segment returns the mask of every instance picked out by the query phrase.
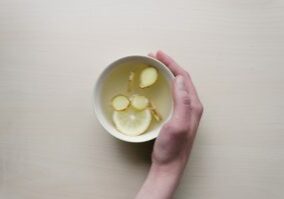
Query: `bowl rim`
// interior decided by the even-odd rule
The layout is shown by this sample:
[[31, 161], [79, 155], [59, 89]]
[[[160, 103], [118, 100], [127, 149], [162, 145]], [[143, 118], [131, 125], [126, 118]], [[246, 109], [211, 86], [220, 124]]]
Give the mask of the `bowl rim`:
[[172, 117], [173, 111], [173, 100], [171, 95], [171, 105], [170, 112], [167, 118], [156, 128], [145, 134], [142, 134], [138, 136], [128, 136], [119, 132], [105, 117], [101, 105], [101, 99], [100, 95], [102, 87], [102, 83], [107, 74], [116, 66], [121, 63], [133, 60], [147, 60], [155, 64], [152, 64], [161, 71], [169, 83], [171, 90], [171, 85], [170, 81], [174, 80], [174, 76], [167, 66], [158, 60], [148, 56], [138, 55], [130, 55], [119, 58], [107, 65], [99, 75], [95, 83], [93, 91], [93, 102], [94, 106], [95, 114], [99, 122], [104, 129], [110, 134], [114, 137], [120, 140], [133, 143], [140, 143], [149, 141], [154, 139], [158, 136], [159, 132], [164, 124]]

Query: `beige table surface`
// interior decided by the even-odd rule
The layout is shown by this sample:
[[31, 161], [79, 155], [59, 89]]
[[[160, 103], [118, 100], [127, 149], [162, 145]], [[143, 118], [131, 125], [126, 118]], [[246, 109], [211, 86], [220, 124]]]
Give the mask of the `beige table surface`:
[[105, 66], [116, 58], [131, 54], [145, 54], [161, 48], [170, 54], [191, 73], [199, 92], [205, 107], [205, 112], [190, 161], [175, 198], [210, 199], [284, 199], [284, 8], [284, 0], [182, 0], [178, 1], [146, 0], [141, 1], [121, 0], [0, 0], [0, 199], [120, 199], [133, 198], [147, 174], [152, 143], [142, 144], [129, 144], [116, 140], [104, 131], [95, 117], [93, 109], [92, 91], [94, 83]]

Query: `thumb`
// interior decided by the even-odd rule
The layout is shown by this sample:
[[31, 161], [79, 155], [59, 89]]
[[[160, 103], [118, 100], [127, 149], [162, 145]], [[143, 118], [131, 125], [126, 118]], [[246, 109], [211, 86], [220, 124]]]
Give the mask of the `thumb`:
[[176, 124], [180, 125], [184, 125], [189, 122], [190, 112], [190, 97], [185, 84], [183, 76], [178, 75], [175, 80], [174, 83], [173, 89], [174, 103], [174, 109], [173, 118], [172, 118]]

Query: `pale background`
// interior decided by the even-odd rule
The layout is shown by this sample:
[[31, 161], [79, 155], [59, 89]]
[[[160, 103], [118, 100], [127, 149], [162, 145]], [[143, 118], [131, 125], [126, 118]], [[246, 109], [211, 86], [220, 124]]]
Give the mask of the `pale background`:
[[102, 198], [129, 199], [134, 197], [146, 175], [150, 164], [151, 143], [145, 144], [127, 144], [113, 138], [102, 129], [94, 115], [92, 93], [94, 83], [105, 66], [118, 57], [133, 54], [146, 54], [161, 48], [171, 55], [191, 73], [205, 108], [205, 112], [190, 161], [175, 198], [209, 199], [280, 199], [284, 198], [284, 14], [284, 0], [179, 0], [175, 1], [155, 0], [44, 0], [0, 0], [0, 199], [98, 199]]

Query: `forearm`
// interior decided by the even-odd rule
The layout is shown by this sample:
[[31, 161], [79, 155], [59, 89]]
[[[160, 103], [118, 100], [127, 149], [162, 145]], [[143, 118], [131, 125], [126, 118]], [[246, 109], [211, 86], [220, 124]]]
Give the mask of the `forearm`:
[[136, 199], [171, 199], [173, 196], [176, 189], [178, 185], [184, 168], [176, 165], [172, 165], [169, 167], [160, 166], [154, 163], [153, 163], [151, 167], [148, 175], [142, 187], [136, 197]]

